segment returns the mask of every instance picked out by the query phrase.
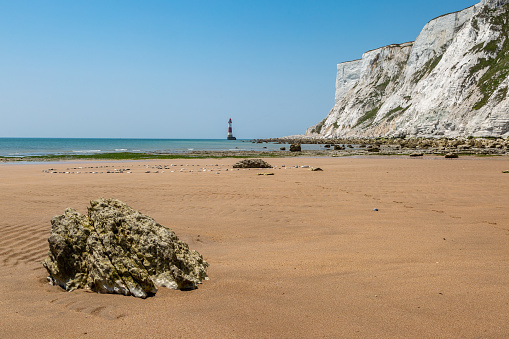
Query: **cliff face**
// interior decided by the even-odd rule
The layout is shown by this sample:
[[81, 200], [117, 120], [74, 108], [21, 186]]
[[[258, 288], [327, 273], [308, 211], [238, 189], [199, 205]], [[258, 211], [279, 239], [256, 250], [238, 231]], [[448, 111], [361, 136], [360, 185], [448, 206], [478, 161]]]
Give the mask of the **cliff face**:
[[445, 15], [432, 20], [423, 29], [415, 41], [398, 45], [391, 45], [364, 53], [362, 59], [339, 64], [337, 70], [335, 105], [324, 120], [307, 130], [306, 135], [323, 137], [436, 136], [454, 137], [461, 136], [509, 136], [509, 98], [507, 94], [509, 85], [509, 0], [483, 0], [479, 4], [458, 12]]

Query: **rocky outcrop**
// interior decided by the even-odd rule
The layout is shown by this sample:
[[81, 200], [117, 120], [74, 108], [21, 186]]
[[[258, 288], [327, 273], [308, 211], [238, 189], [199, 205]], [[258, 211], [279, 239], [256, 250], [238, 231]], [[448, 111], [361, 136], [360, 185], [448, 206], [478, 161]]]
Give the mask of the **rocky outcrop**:
[[233, 168], [272, 168], [272, 166], [263, 160], [261, 159], [247, 159], [240, 161], [233, 165]]
[[102, 293], [115, 293], [143, 298], [156, 293], [158, 286], [176, 289], [193, 289], [207, 278], [206, 270], [208, 264], [198, 252], [189, 249], [187, 244], [179, 240], [172, 230], [159, 224], [150, 217], [142, 214], [120, 201], [113, 199], [100, 199], [91, 201], [87, 217], [70, 208], [66, 209], [63, 215], [56, 216], [51, 220], [52, 228], [49, 240], [49, 253], [43, 264], [49, 274], [48, 280], [54, 285], [58, 285], [68, 291], [83, 288]]
[[507, 94], [509, 86], [509, 0], [484, 0], [478, 4], [461, 11], [445, 15], [432, 20], [425, 26], [414, 42], [387, 46], [364, 53], [362, 59], [339, 64], [337, 70], [335, 105], [324, 120], [307, 130], [306, 135], [312, 137], [398, 137], [403, 136], [422, 137], [509, 136], [509, 98]]
[[290, 145], [290, 152], [301, 152], [302, 148], [301, 150], [301, 144], [299, 143], [294, 143]]

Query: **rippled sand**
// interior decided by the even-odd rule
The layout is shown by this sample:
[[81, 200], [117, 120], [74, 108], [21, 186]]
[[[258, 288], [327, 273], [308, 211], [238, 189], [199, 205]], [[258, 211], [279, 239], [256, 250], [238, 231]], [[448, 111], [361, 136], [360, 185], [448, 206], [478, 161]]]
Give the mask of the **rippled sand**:
[[[377, 158], [306, 158], [264, 159], [278, 168], [272, 169], [231, 171], [235, 159], [207, 160], [176, 160], [112, 163], [0, 164], [0, 337], [48, 337], [52, 336], [87, 337], [309, 337], [508, 337], [509, 328], [509, 175], [501, 172], [509, 169], [509, 157], [448, 159]], [[145, 300], [117, 295], [102, 295], [81, 290], [69, 293], [46, 283], [46, 272], [40, 263], [46, 256], [51, 217], [71, 206], [84, 214], [89, 200], [100, 197], [117, 198], [173, 230], [210, 263], [209, 279], [195, 291], [185, 292], [160, 288], [156, 296]], [[322, 167], [323, 172], [314, 172], [300, 166]], [[274, 172], [274, 176], [257, 176], [261, 173]]]

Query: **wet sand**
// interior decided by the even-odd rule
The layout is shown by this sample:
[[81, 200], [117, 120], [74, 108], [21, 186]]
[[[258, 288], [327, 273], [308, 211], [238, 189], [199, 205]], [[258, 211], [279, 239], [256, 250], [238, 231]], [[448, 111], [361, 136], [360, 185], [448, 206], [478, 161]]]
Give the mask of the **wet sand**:
[[[72, 337], [276, 337], [280, 338], [309, 337], [407, 337], [438, 338], [479, 337], [503, 338], [509, 335], [509, 175], [501, 172], [509, 169], [509, 157], [447, 159], [430, 157], [414, 159], [393, 157], [348, 158], [300, 158], [266, 159], [275, 169], [231, 171], [235, 159], [170, 160], [118, 162], [65, 162], [50, 164], [0, 164], [0, 338], [10, 338], [67, 336]], [[160, 288], [155, 296], [144, 300], [118, 295], [102, 295], [82, 290], [69, 293], [47, 284], [45, 270], [40, 263], [47, 254], [50, 219], [70, 206], [85, 214], [89, 200], [100, 197], [117, 198], [173, 230], [210, 263], [209, 278], [197, 290], [184, 292]], [[313, 172], [304, 166], [322, 167], [323, 172]], [[275, 176], [258, 176], [260, 172], [273, 172]]]

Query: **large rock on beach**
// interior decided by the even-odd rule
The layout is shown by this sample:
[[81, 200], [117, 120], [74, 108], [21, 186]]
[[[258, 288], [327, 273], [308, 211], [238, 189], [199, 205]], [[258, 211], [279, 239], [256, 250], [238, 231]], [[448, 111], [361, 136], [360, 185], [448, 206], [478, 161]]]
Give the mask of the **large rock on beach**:
[[290, 145], [290, 152], [300, 152], [301, 150], [301, 145], [296, 143]]
[[153, 219], [133, 209], [121, 201], [114, 199], [100, 199], [91, 201], [87, 217], [70, 208], [66, 209], [63, 215], [56, 216], [51, 220], [52, 228], [49, 240], [49, 253], [43, 264], [49, 274], [48, 280], [54, 285], [58, 285], [68, 291], [83, 288], [102, 293], [114, 293], [144, 298], [156, 293], [158, 286], [184, 290], [193, 289], [204, 280], [208, 280], [206, 272], [208, 264], [198, 252], [189, 249], [187, 244], [179, 240], [172, 230], [159, 224]]
[[233, 165], [233, 168], [272, 168], [272, 166], [263, 160], [261, 159], [245, 159], [241, 161], [240, 161]]

